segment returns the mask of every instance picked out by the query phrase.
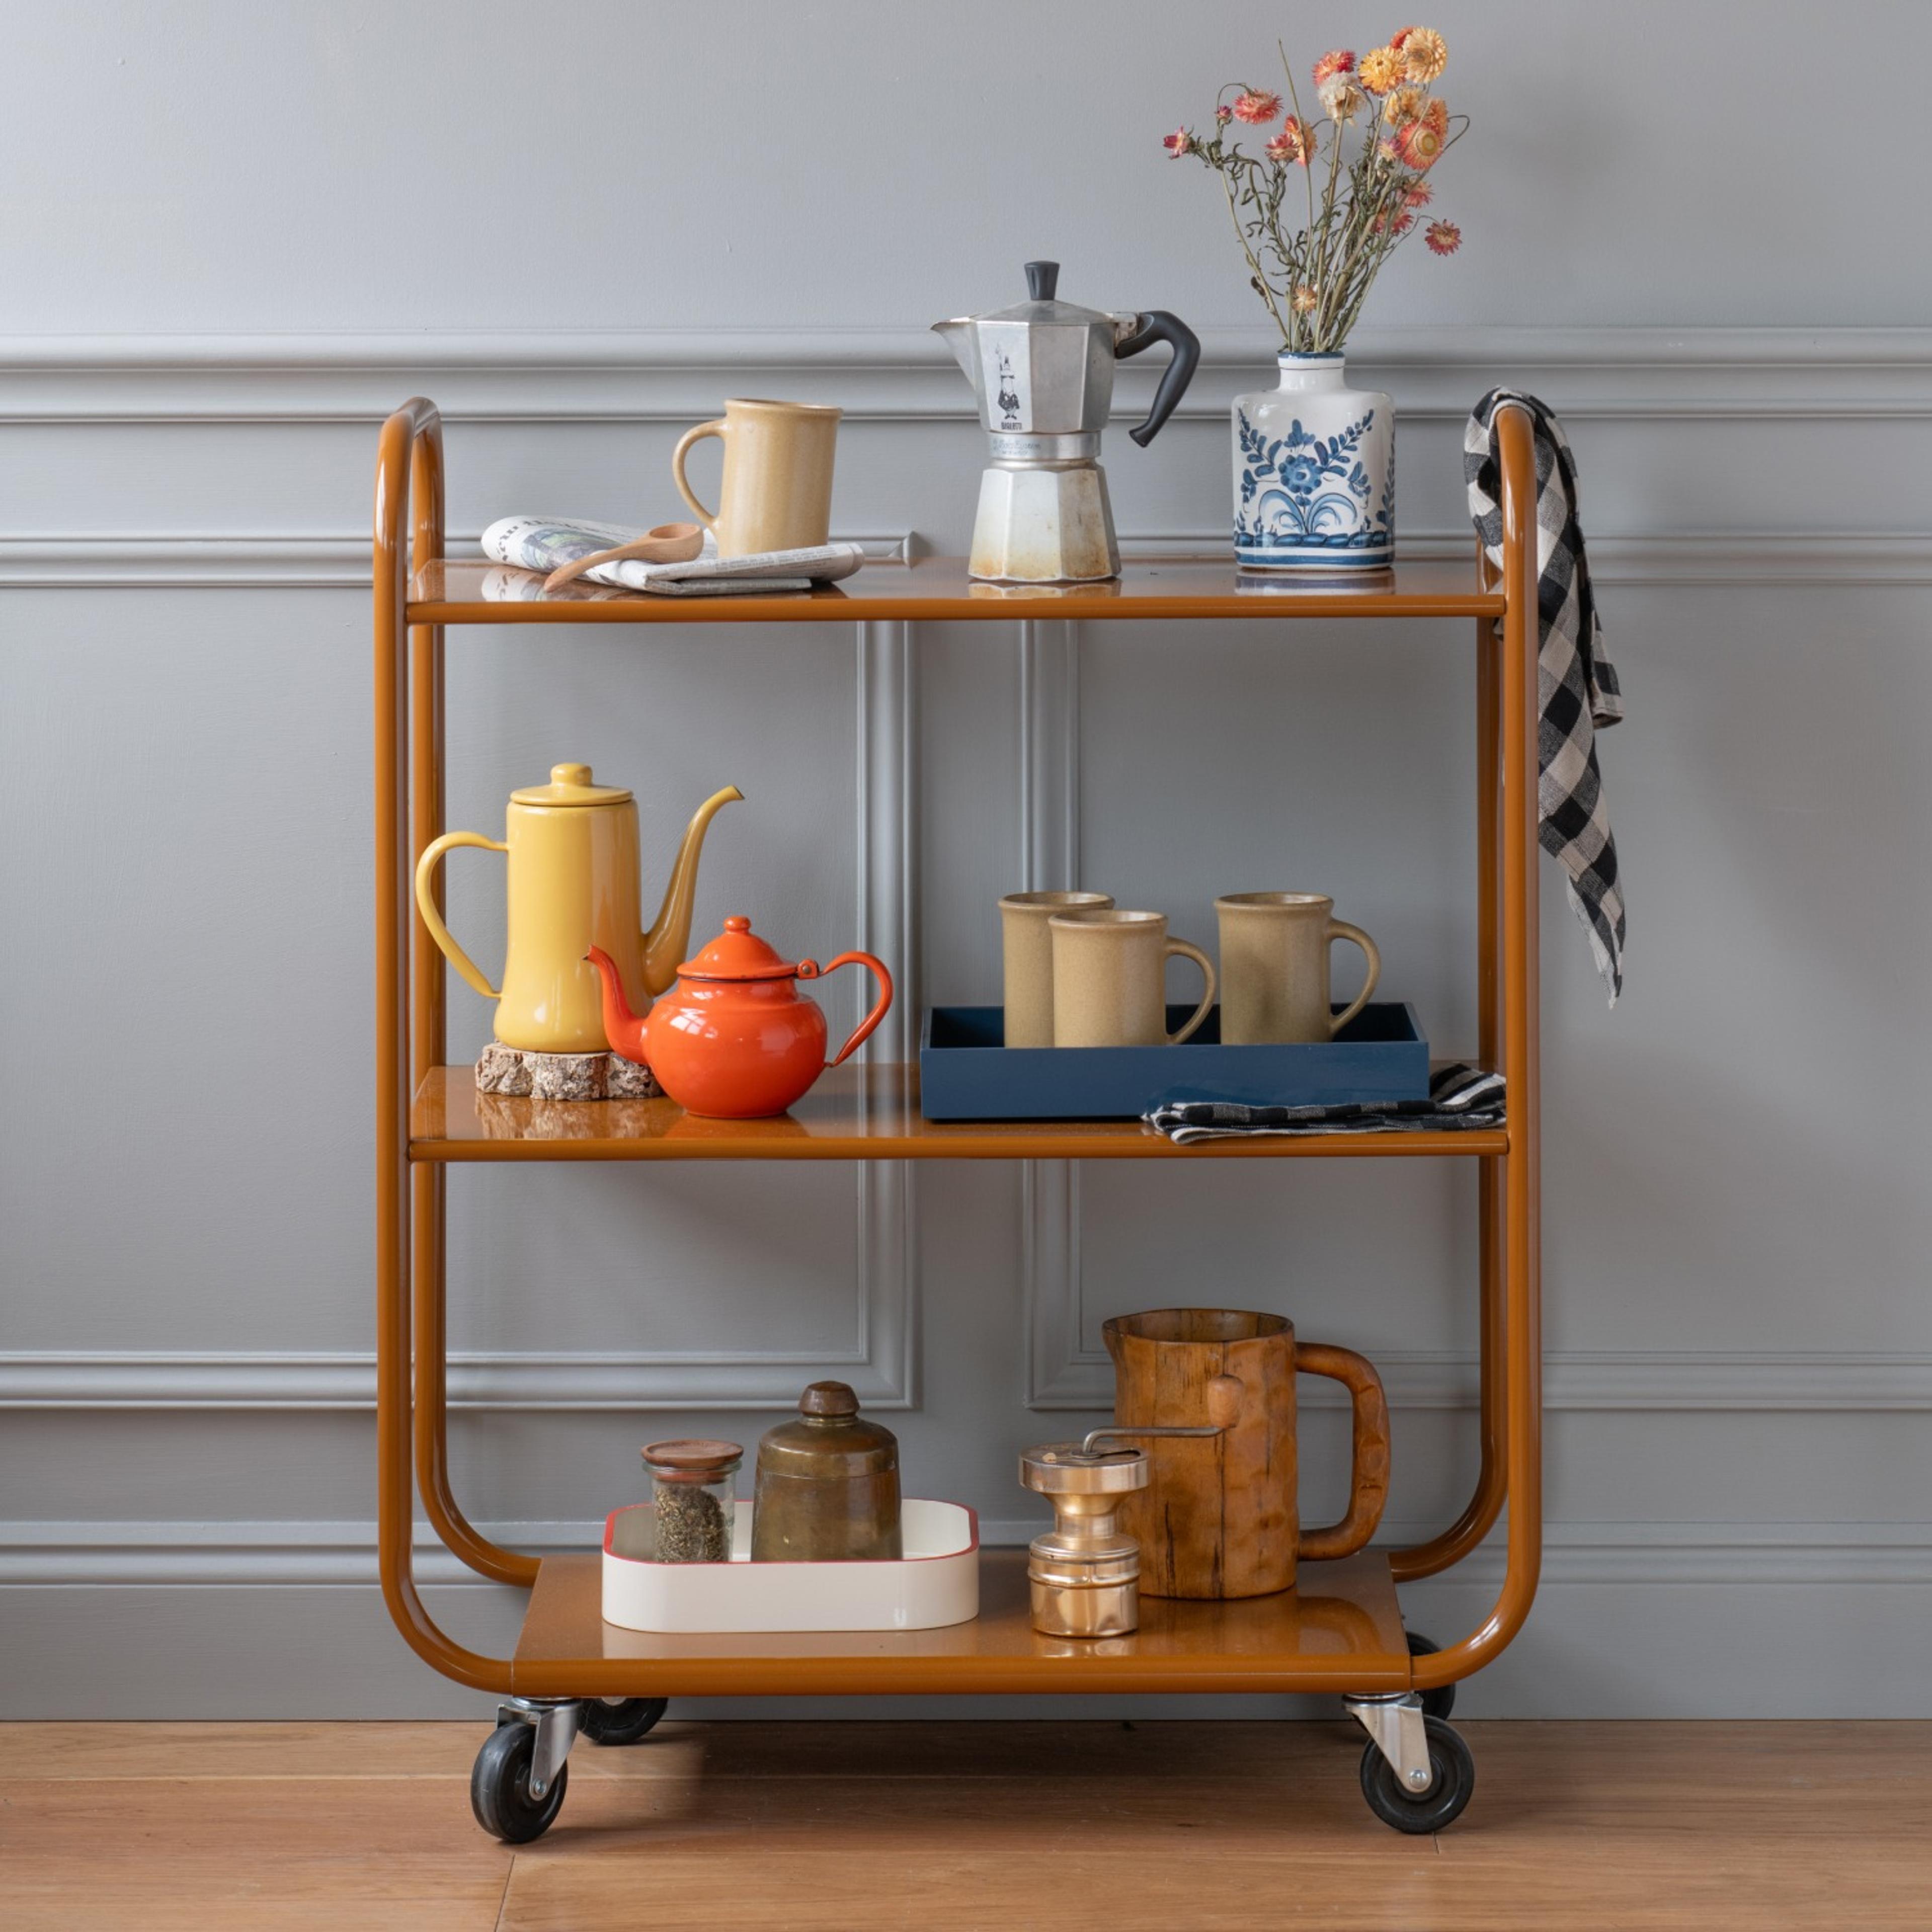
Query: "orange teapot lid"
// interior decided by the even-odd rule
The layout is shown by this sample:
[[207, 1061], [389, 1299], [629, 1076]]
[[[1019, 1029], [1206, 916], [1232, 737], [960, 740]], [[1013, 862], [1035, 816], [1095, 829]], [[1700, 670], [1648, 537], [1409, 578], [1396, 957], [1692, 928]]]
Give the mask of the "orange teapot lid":
[[811, 961], [795, 963], [785, 961], [768, 943], [751, 932], [749, 919], [743, 916], [730, 916], [725, 920], [724, 932], [678, 969], [679, 977], [707, 982], [767, 981], [796, 977], [817, 977], [818, 968]]

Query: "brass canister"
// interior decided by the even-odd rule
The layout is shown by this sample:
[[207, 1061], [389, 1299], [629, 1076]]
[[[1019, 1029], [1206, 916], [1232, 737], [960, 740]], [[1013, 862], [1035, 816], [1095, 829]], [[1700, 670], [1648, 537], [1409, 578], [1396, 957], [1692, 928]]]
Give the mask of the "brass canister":
[[855, 1391], [843, 1383], [828, 1380], [809, 1385], [800, 1398], [799, 1415], [766, 1431], [759, 1444], [756, 1464], [752, 1552], [754, 1561], [898, 1560], [902, 1553], [898, 1444], [890, 1430], [860, 1418]]

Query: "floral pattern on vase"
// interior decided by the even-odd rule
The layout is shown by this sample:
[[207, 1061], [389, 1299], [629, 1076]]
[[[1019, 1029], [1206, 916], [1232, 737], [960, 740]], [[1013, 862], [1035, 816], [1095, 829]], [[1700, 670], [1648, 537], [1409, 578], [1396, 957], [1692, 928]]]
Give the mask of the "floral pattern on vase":
[[1233, 406], [1234, 543], [1238, 562], [1246, 569], [1335, 572], [1384, 568], [1394, 558], [1394, 424], [1391, 400], [1385, 393], [1349, 388], [1342, 356], [1281, 354], [1279, 387], [1238, 397]]

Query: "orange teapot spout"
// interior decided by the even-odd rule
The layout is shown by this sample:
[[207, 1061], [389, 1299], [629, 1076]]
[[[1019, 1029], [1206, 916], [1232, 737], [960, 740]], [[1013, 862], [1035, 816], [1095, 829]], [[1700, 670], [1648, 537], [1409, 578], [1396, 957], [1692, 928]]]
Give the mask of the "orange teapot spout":
[[602, 983], [602, 1006], [604, 1028], [610, 1049], [626, 1059], [641, 1065], [649, 1064], [645, 1048], [645, 1016], [637, 1015], [630, 1009], [615, 962], [601, 949], [592, 945], [586, 956], [598, 971]]

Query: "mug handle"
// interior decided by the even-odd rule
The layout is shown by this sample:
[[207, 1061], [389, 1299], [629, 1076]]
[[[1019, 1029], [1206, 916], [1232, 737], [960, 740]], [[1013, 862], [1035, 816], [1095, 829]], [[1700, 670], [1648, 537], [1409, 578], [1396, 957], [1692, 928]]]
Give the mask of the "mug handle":
[[687, 453], [697, 442], [708, 436], [725, 440], [728, 424], [722, 418], [698, 424], [685, 433], [676, 446], [670, 460], [674, 483], [681, 496], [700, 521], [707, 529], [716, 532], [717, 519], [704, 508], [692, 490], [684, 472]]
[[493, 1000], [500, 998], [500, 990], [492, 986], [451, 934], [435, 902], [433, 874], [446, 852], [462, 846], [508, 854], [508, 845], [476, 832], [461, 831], [443, 834], [426, 847], [417, 862], [413, 883], [418, 909], [434, 942], [466, 982], [480, 994]]
[[1356, 944], [1364, 953], [1368, 966], [1364, 987], [1358, 998], [1339, 1016], [1330, 1016], [1330, 1036], [1331, 1039], [1365, 1007], [1378, 984], [1381, 963], [1378, 950], [1372, 938], [1363, 930], [1346, 922], [1330, 920], [1328, 928], [1328, 940], [1344, 939]]
[[1192, 1016], [1177, 1033], [1167, 1036], [1167, 1044], [1178, 1044], [1187, 1040], [1202, 1024], [1214, 1004], [1218, 987], [1215, 968], [1208, 957], [1199, 948], [1183, 940], [1169, 938], [1166, 945], [1163, 959], [1178, 956], [1189, 958], [1198, 965], [1204, 976], [1204, 994]]
[[1324, 1528], [1301, 1532], [1298, 1544], [1298, 1557], [1312, 1560], [1338, 1558], [1358, 1552], [1368, 1544], [1379, 1524], [1386, 1502], [1390, 1477], [1390, 1432], [1385, 1393], [1378, 1372], [1366, 1358], [1348, 1348], [1296, 1341], [1294, 1357], [1295, 1370], [1335, 1378], [1349, 1390], [1353, 1413], [1353, 1443], [1348, 1514], [1341, 1522]]
[[848, 964], [864, 964], [875, 976], [880, 988], [878, 999], [870, 1012], [826, 1066], [827, 1070], [842, 1064], [874, 1032], [884, 1017], [894, 998], [894, 986], [890, 974], [881, 961], [867, 952], [854, 951], [838, 956], [821, 967], [809, 959], [799, 962], [796, 976], [801, 980], [820, 978]]

